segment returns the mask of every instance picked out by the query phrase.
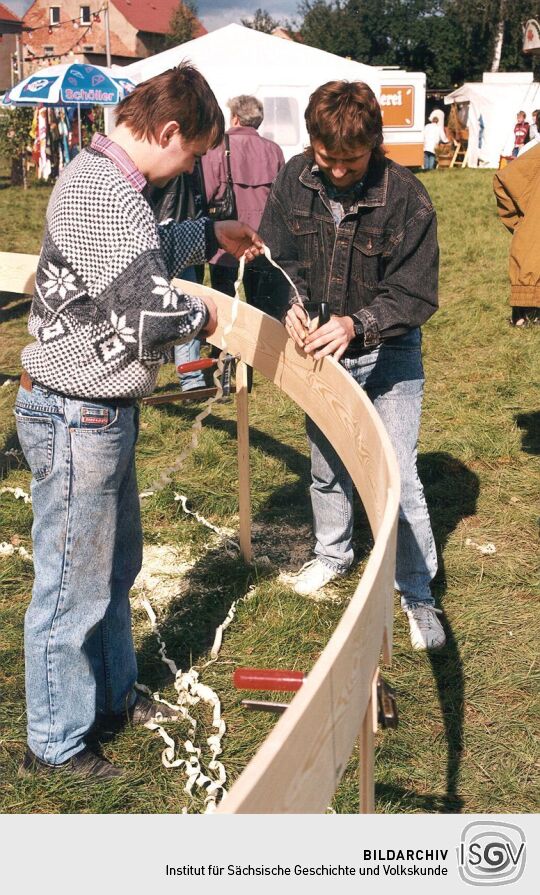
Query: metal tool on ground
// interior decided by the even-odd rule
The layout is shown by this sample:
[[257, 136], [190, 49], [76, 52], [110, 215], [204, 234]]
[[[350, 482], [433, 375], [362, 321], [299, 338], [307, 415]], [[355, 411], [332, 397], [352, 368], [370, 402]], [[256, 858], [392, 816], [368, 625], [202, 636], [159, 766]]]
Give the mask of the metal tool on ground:
[[[238, 689], [285, 691], [296, 691], [300, 689], [306, 677], [303, 672], [281, 669], [237, 668], [233, 674], [233, 685]], [[266, 711], [278, 714], [283, 713], [288, 707], [288, 703], [280, 703], [264, 700], [247, 700], [242, 700], [241, 705], [251, 711]]]
[[[236, 689], [283, 691], [299, 691], [307, 676], [303, 672], [281, 669], [237, 668], [233, 674], [233, 684]], [[377, 721], [383, 729], [396, 729], [398, 725], [398, 716], [395, 692], [379, 674], [377, 682]], [[245, 708], [252, 711], [266, 711], [277, 714], [283, 713], [288, 707], [288, 703], [281, 703], [265, 700], [254, 700], [244, 699], [240, 704]]]

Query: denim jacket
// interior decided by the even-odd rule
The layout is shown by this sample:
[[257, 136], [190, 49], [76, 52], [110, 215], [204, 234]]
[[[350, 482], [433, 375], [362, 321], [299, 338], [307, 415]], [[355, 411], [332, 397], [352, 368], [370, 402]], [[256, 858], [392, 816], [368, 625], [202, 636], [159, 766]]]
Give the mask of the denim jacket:
[[[301, 298], [316, 302], [328, 301], [331, 314], [342, 316], [355, 314], [362, 324], [365, 333], [350, 343], [347, 354], [352, 355], [422, 325], [437, 310], [438, 252], [435, 212], [425, 189], [409, 170], [387, 159], [371, 161], [360, 198], [337, 224], [322, 180], [313, 170], [313, 164], [308, 154], [301, 154], [291, 159], [278, 175], [272, 188], [259, 229], [260, 234], [271, 250], [273, 258], [289, 275], [297, 287]], [[294, 296], [284, 279], [265, 268], [256, 303], [281, 319]]]

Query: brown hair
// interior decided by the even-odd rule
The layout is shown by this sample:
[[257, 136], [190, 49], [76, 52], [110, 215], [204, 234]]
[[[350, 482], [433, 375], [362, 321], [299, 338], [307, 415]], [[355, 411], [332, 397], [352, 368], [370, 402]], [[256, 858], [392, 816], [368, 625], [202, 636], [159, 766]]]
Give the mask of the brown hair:
[[137, 139], [156, 140], [161, 127], [168, 121], [174, 121], [178, 123], [181, 135], [188, 142], [208, 136], [212, 148], [218, 146], [222, 141], [225, 129], [223, 114], [209, 85], [200, 72], [188, 62], [184, 61], [179, 66], [168, 70], [138, 85], [118, 106], [116, 117], [116, 125], [126, 125]]
[[384, 157], [381, 109], [373, 92], [364, 82], [331, 81], [319, 87], [311, 96], [305, 114], [306, 125], [310, 139], [320, 141], [326, 149], [332, 151], [341, 150], [352, 151], [360, 145], [372, 149], [375, 156]]

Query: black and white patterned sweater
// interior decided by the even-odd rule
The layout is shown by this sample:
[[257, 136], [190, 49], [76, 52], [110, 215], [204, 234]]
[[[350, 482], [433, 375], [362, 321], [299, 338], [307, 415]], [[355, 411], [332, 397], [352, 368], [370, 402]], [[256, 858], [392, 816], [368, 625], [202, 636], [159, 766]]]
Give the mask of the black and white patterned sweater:
[[198, 297], [184, 295], [169, 286], [169, 281], [188, 265], [204, 263], [207, 251], [204, 220], [158, 224], [147, 201], [125, 178], [113, 162], [93, 149], [85, 149], [65, 168], [54, 189], [47, 209], [46, 226], [28, 327], [36, 341], [22, 351], [22, 365], [34, 380], [53, 391], [85, 399], [138, 398], [152, 393], [165, 346], [190, 340], [208, 320], [206, 306]]

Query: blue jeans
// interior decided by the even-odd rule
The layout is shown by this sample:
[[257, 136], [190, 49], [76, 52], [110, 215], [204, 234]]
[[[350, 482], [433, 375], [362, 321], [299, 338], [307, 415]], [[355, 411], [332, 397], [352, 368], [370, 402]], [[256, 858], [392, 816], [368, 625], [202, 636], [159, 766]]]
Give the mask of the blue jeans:
[[[434, 604], [429, 585], [437, 570], [437, 555], [424, 493], [417, 471], [417, 449], [424, 379], [421, 355], [421, 335], [419, 329], [415, 329], [390, 345], [383, 345], [355, 359], [343, 358], [342, 364], [369, 396], [384, 424], [397, 457], [401, 478], [401, 489], [398, 527], [395, 587], [401, 594], [403, 609], [420, 602]], [[351, 479], [340, 459], [328, 441], [308, 417], [307, 431], [311, 449], [311, 495], [316, 543], [315, 554], [321, 561], [339, 573], [345, 572], [353, 562], [353, 487]]]
[[137, 665], [131, 630], [129, 592], [142, 564], [142, 531], [134, 460], [138, 428], [138, 407], [117, 405], [112, 402], [76, 401], [34, 385], [31, 392], [20, 387], [15, 408], [18, 436], [32, 475], [31, 488], [34, 518], [32, 531], [35, 577], [32, 598], [25, 617], [25, 648], [28, 745], [40, 759], [56, 766], [85, 748], [84, 739], [99, 712], [119, 713], [134, 702]]
[[[186, 343], [174, 346], [174, 362], [176, 367], [191, 361], [199, 360], [200, 356], [201, 341], [195, 338]], [[190, 372], [179, 374], [181, 389], [183, 392], [206, 387], [206, 383], [202, 370], [197, 370]]]
[[[174, 346], [174, 357], [175, 367], [193, 361], [198, 360], [200, 356], [201, 340], [195, 338], [186, 343]], [[205, 388], [206, 384], [203, 372], [199, 370], [180, 374], [179, 375], [180, 383], [182, 391], [189, 391], [193, 389]], [[197, 279], [194, 267], [188, 267], [180, 274], [180, 278], [192, 282], [197, 282]]]
[[423, 166], [424, 170], [434, 170], [436, 167], [436, 156], [433, 152], [424, 151], [424, 164]]

